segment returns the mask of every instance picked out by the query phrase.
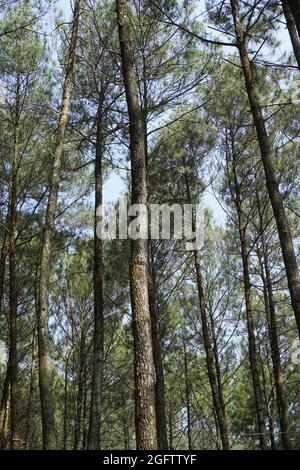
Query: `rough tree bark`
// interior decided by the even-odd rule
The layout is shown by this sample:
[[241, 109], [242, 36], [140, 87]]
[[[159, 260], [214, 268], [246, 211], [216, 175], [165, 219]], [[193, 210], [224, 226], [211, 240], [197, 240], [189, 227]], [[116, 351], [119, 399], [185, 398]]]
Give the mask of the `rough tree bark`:
[[300, 36], [300, 0], [287, 0], [287, 2], [289, 6], [291, 11], [297, 28], [299, 38]]
[[0, 449], [6, 449], [7, 445], [7, 439], [8, 435], [7, 430], [7, 421], [9, 405], [10, 375], [9, 364], [8, 364], [5, 377], [3, 386], [2, 393], [0, 408]]
[[[137, 449], [157, 449], [157, 444], [155, 410], [155, 372], [151, 336], [151, 324], [149, 306], [148, 279], [148, 240], [138, 239], [131, 241], [131, 262], [130, 269], [131, 291], [131, 299], [133, 319], [134, 348], [135, 356], [135, 386], [136, 412], [135, 416]], [[130, 144], [131, 160], [132, 194], [131, 200], [132, 204], [142, 204], [144, 208], [147, 208], [146, 162], [143, 120], [139, 98], [137, 75], [134, 62], [134, 57], [131, 39], [129, 13], [126, 0], [117, 0], [116, 3], [123, 73], [130, 124]], [[145, 215], [139, 214], [143, 221], [144, 227], [148, 227], [148, 219]]]
[[56, 439], [51, 380], [51, 370], [49, 352], [48, 325], [48, 302], [52, 245], [51, 241], [54, 228], [54, 224], [60, 180], [60, 172], [65, 134], [69, 112], [73, 72], [78, 33], [81, 0], [75, 0], [73, 14], [73, 22], [71, 40], [68, 55], [61, 108], [57, 128], [56, 140], [54, 148], [50, 185], [46, 214], [43, 229], [40, 258], [40, 267], [38, 285], [38, 295], [37, 318], [39, 365], [39, 382], [42, 417], [43, 439], [43, 445], [44, 449], [54, 449], [56, 446]]
[[235, 27], [236, 36], [247, 92], [260, 149], [265, 175], [267, 188], [276, 221], [286, 272], [292, 307], [295, 315], [298, 331], [300, 337], [300, 279], [298, 266], [293, 244], [292, 236], [288, 219], [287, 218], [280, 191], [272, 154], [271, 147], [264, 120], [261, 108], [257, 95], [251, 65], [248, 54], [245, 35], [241, 21], [238, 4], [238, 0], [231, 0], [232, 15]]
[[300, 70], [300, 41], [299, 37], [292, 12], [290, 8], [289, 3], [287, 0], [282, 0], [282, 2], [283, 12], [286, 20], [287, 28], [288, 29], [294, 53], [299, 68]]

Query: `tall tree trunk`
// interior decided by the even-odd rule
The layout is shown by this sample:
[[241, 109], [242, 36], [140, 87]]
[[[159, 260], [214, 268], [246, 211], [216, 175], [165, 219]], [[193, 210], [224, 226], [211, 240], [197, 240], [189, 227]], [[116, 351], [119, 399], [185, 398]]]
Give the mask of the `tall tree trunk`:
[[[243, 271], [244, 295], [245, 299], [247, 323], [248, 339], [249, 355], [249, 359], [252, 378], [256, 412], [260, 444], [262, 451], [268, 448], [267, 444], [265, 422], [265, 417], [262, 391], [259, 372], [257, 348], [256, 346], [255, 331], [251, 295], [251, 285], [249, 269], [249, 264], [246, 233], [246, 228], [243, 223], [242, 216], [242, 203], [240, 191], [240, 185], [238, 181], [234, 148], [232, 148], [232, 154], [233, 162], [232, 166], [233, 170], [233, 179], [235, 195], [235, 204], [238, 222], [238, 227], [240, 242]], [[233, 147], [233, 140], [231, 144]]]
[[246, 309], [249, 350], [249, 357], [253, 386], [257, 418], [260, 443], [261, 449], [263, 450], [267, 449], [266, 430], [265, 426], [263, 397], [260, 380], [256, 345], [255, 332], [251, 296], [251, 284], [250, 280], [248, 256], [246, 245], [245, 232], [243, 228], [239, 226], [242, 257], [243, 269], [244, 289]]
[[31, 414], [31, 410], [33, 398], [35, 383], [35, 376], [34, 378], [36, 366], [35, 356], [36, 334], [36, 326], [35, 326], [33, 331], [32, 350], [31, 356], [30, 379], [29, 393], [26, 412], [26, 422], [25, 441], [25, 445], [26, 451], [29, 447], [29, 440], [30, 434], [32, 427]]
[[[155, 274], [155, 263], [153, 251], [154, 246], [152, 240], [149, 240], [148, 250], [149, 248], [149, 305], [151, 321], [152, 341], [152, 345], [155, 369], [155, 375], [156, 379], [155, 386], [155, 401], [156, 423], [158, 450], [167, 450], [168, 446], [165, 404], [165, 394], [164, 371], [161, 349], [161, 341], [159, 327], [159, 315], [157, 301], [157, 292]], [[145, 151], [146, 161], [146, 168], [147, 186], [149, 179], [149, 166], [148, 143], [148, 96], [145, 58], [143, 56], [143, 107], [142, 111], [144, 130]], [[148, 192], [148, 205], [150, 201], [150, 195]]]
[[18, 423], [17, 405], [18, 401], [17, 396], [17, 371], [18, 367], [17, 346], [17, 286], [16, 263], [16, 242], [17, 202], [17, 177], [19, 154], [19, 91], [20, 85], [18, 80], [17, 90], [16, 111], [14, 137], [14, 147], [12, 167], [12, 175], [10, 193], [9, 224], [9, 308], [10, 312], [9, 319], [10, 341], [10, 350], [9, 355], [10, 363], [9, 367], [10, 375], [10, 408], [11, 430], [11, 448], [16, 450], [19, 446]]
[[9, 359], [8, 363], [5, 377], [3, 386], [2, 393], [0, 408], [0, 448], [1, 450], [6, 448], [7, 438], [7, 419], [9, 402], [10, 388], [10, 370], [9, 365], [10, 361]]
[[2, 445], [1, 449], [5, 449], [4, 450], [8, 449], [9, 445], [9, 418], [10, 402], [8, 398], [4, 416], [3, 427], [3, 432], [2, 436], [3, 440], [2, 441]]
[[54, 228], [54, 223], [60, 180], [60, 172], [66, 127], [68, 119], [71, 93], [73, 72], [77, 42], [81, 0], [75, 0], [73, 16], [73, 20], [72, 33], [68, 56], [61, 108], [58, 122], [56, 140], [53, 155], [53, 159], [49, 194], [46, 215], [44, 223], [41, 248], [40, 261], [40, 268], [38, 286], [38, 298], [37, 317], [38, 339], [39, 363], [39, 382], [42, 417], [43, 439], [43, 445], [44, 449], [54, 449], [56, 446], [56, 439], [54, 415], [52, 395], [51, 370], [49, 351], [48, 324], [48, 303], [52, 245], [51, 241]]
[[191, 417], [190, 394], [191, 386], [189, 378], [188, 364], [186, 348], [185, 339], [184, 341], [184, 367], [185, 389], [185, 402], [187, 414], [187, 426], [188, 446], [188, 450], [192, 450], [192, 443], [191, 424]]
[[98, 210], [102, 204], [102, 189], [103, 191], [102, 171], [103, 139], [102, 118], [101, 114], [102, 104], [100, 101], [97, 116], [97, 133], [96, 152], [94, 176], [95, 178], [95, 203], [94, 226], [94, 338], [93, 369], [89, 426], [88, 445], [88, 449], [95, 450], [100, 449], [100, 428], [102, 397], [103, 371], [104, 314], [103, 311], [104, 307], [103, 300], [103, 264], [102, 241], [97, 235], [97, 227], [101, 220], [101, 215]]
[[[2, 310], [4, 291], [4, 287], [6, 264], [6, 259], [9, 248], [9, 210], [8, 208], [6, 219], [5, 227], [4, 231], [1, 251], [0, 264], [0, 317], [2, 314]], [[9, 365], [10, 361], [8, 361], [2, 392], [0, 407], [0, 449], [4, 449], [3, 448], [5, 437], [4, 435], [5, 431], [5, 427], [7, 410], [7, 406], [9, 398], [10, 374]], [[9, 204], [10, 207], [10, 201]]]
[[[198, 294], [201, 320], [203, 341], [206, 357], [207, 369], [212, 395], [213, 404], [217, 419], [223, 450], [229, 450], [229, 443], [227, 425], [224, 404], [223, 395], [219, 388], [217, 376], [215, 360], [211, 336], [209, 328], [209, 324], [205, 302], [203, 280], [201, 270], [201, 263], [199, 250], [194, 250], [193, 254], [194, 256], [194, 262], [196, 273], [196, 277]], [[192, 203], [189, 180], [187, 171], [185, 171], [184, 175], [187, 199], [188, 204]], [[195, 217], [193, 215], [192, 227], [195, 233], [196, 225]], [[182, 165], [186, 166], [185, 160]]]
[[291, 450], [291, 443], [289, 437], [289, 417], [288, 408], [285, 396], [283, 384], [283, 378], [280, 351], [278, 339], [277, 323], [276, 318], [275, 303], [274, 299], [270, 267], [269, 266], [269, 259], [263, 226], [263, 216], [260, 204], [259, 196], [257, 194], [257, 203], [259, 215], [262, 246], [262, 255], [263, 259], [261, 265], [261, 276], [263, 284], [265, 309], [266, 310], [270, 344], [276, 394], [279, 420], [280, 422], [281, 437], [283, 449], [287, 450]]
[[[268, 420], [269, 432], [269, 437], [271, 445], [271, 450], [276, 450], [276, 444], [274, 430], [274, 420], [272, 410], [270, 404], [270, 399], [268, 396], [267, 383], [264, 364], [264, 359], [262, 355], [261, 348], [260, 344], [258, 344], [258, 354], [261, 373], [262, 381], [262, 391], [264, 399], [266, 412]], [[268, 366], [269, 368], [269, 364], [268, 362]]]
[[69, 362], [70, 354], [68, 354], [65, 364], [64, 383], [64, 403], [63, 424], [63, 449], [67, 451], [68, 445], [68, 380], [69, 366]]
[[271, 444], [271, 450], [277, 450], [276, 442], [275, 437], [274, 419], [273, 415], [272, 410], [268, 404], [267, 406], [267, 410], [269, 426], [269, 432]]
[[2, 243], [0, 259], [0, 317], [2, 314], [2, 310], [4, 291], [5, 272], [6, 268], [6, 260], [9, 247], [8, 227], [9, 225], [9, 209], [7, 212], [4, 230]]
[[83, 375], [83, 383], [84, 387], [83, 392], [83, 406], [82, 427], [82, 449], [85, 450], [87, 449], [88, 431], [88, 425], [87, 420], [88, 422], [87, 414], [88, 416], [87, 403], [88, 388], [87, 365], [85, 360], [84, 364]]
[[299, 37], [300, 37], [300, 0], [287, 0], [287, 2], [289, 6], [293, 16], [297, 29]]
[[300, 41], [299, 37], [295, 23], [294, 18], [287, 0], [282, 0], [283, 12], [286, 20], [287, 28], [288, 29], [294, 53], [299, 68], [300, 70]]
[[223, 450], [229, 450], [229, 444], [227, 426], [226, 417], [223, 411], [223, 406], [218, 385], [215, 366], [214, 355], [209, 329], [204, 296], [203, 280], [202, 278], [200, 256], [199, 251], [194, 251], [194, 260], [196, 271], [196, 275], [201, 317], [203, 341], [206, 353], [207, 368], [212, 395], [214, 407], [217, 418]]
[[[149, 307], [148, 276], [148, 240], [139, 239], [131, 241], [131, 262], [130, 271], [134, 342], [135, 364], [136, 430], [137, 448], [146, 450], [157, 449], [155, 406], [155, 372], [152, 347], [151, 330], [151, 323]], [[143, 208], [147, 208], [146, 156], [142, 113], [139, 98], [138, 83], [130, 32], [129, 13], [126, 0], [116, 0], [119, 34], [124, 80], [130, 125], [130, 137], [132, 192], [131, 204], [142, 204]], [[141, 228], [148, 228], [148, 217], [144, 214], [138, 214], [143, 219]]]
[[[156, 418], [157, 440], [159, 450], [168, 450], [167, 430], [165, 407], [165, 395], [164, 372], [161, 349], [161, 343], [159, 327], [158, 308], [156, 298], [156, 285], [154, 268], [154, 261], [150, 254], [149, 267], [150, 271], [149, 276], [149, 301], [151, 320], [152, 343], [156, 377], [155, 390], [155, 402]], [[150, 252], [151, 250], [151, 240], [150, 242]]]
[[278, 340], [276, 317], [274, 300], [268, 263], [266, 253], [264, 253], [265, 279], [265, 284], [267, 289], [269, 305], [266, 305], [269, 311], [269, 316], [270, 338], [272, 358], [274, 376], [278, 409], [280, 422], [282, 445], [285, 450], [291, 450], [291, 445], [289, 437], [289, 414], [283, 386], [283, 379], [280, 352]]
[[300, 279], [298, 266], [293, 244], [292, 235], [280, 192], [269, 139], [266, 129], [265, 123], [256, 91], [250, 62], [248, 55], [245, 35], [241, 21], [237, 0], [230, 0], [235, 28], [238, 48], [245, 80], [247, 92], [258, 140], [265, 173], [266, 183], [275, 218], [283, 256], [291, 299], [292, 308], [293, 308], [297, 324], [299, 335], [300, 337]]
[[83, 409], [84, 385], [84, 381], [85, 377], [84, 373], [85, 369], [85, 353], [86, 355], [85, 346], [85, 335], [84, 326], [83, 321], [84, 323], [84, 319], [82, 316], [81, 320], [80, 343], [79, 365], [78, 380], [78, 390], [76, 400], [76, 411], [75, 422], [74, 445], [74, 450], [78, 450], [80, 446], [81, 438], [82, 409]]
[[212, 310], [211, 312], [210, 310], [210, 318], [211, 332], [213, 344], [213, 348], [215, 363], [216, 374], [219, 392], [220, 396], [220, 400], [224, 416], [225, 416], [225, 404], [223, 391], [223, 387], [221, 375], [221, 370], [219, 358], [219, 351], [216, 332], [215, 329], [215, 323]]

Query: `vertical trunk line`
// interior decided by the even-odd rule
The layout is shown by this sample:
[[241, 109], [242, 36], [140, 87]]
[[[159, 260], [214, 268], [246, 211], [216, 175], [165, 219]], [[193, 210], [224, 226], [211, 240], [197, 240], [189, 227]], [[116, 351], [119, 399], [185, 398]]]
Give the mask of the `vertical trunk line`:
[[68, 56], [60, 114], [58, 121], [53, 157], [50, 185], [45, 221], [44, 222], [40, 256], [40, 266], [38, 286], [37, 326], [38, 330], [39, 370], [39, 382], [41, 405], [43, 436], [43, 446], [45, 450], [56, 449], [56, 435], [52, 394], [51, 373], [51, 366], [49, 350], [48, 323], [48, 305], [52, 244], [52, 239], [60, 180], [60, 173], [63, 149], [66, 129], [69, 113], [73, 74], [78, 33], [81, 0], [75, 0], [73, 16], [73, 22], [71, 40]]
[[299, 334], [300, 336], [300, 278], [297, 260], [294, 249], [292, 235], [280, 192], [269, 139], [266, 129], [265, 121], [263, 117], [259, 101], [256, 93], [253, 75], [246, 45], [246, 38], [241, 21], [238, 4], [238, 0], [230, 0], [237, 41], [247, 92], [260, 149], [264, 169], [267, 188], [277, 226], [286, 272], [292, 307], [294, 312]]
[[[131, 291], [131, 298], [133, 321], [135, 364], [135, 387], [136, 409], [135, 417], [137, 448], [151, 450], [157, 448], [157, 441], [155, 407], [155, 371], [152, 346], [148, 283], [149, 268], [148, 263], [148, 240], [143, 239], [131, 240], [131, 262], [130, 269]], [[143, 117], [139, 97], [137, 73], [135, 68], [130, 29], [129, 11], [126, 0], [117, 0], [116, 4], [123, 74], [130, 125], [130, 142], [132, 189], [132, 204], [141, 204], [143, 209], [147, 208], [147, 201], [146, 154], [144, 135]], [[148, 228], [148, 215], [144, 213], [143, 226]]]

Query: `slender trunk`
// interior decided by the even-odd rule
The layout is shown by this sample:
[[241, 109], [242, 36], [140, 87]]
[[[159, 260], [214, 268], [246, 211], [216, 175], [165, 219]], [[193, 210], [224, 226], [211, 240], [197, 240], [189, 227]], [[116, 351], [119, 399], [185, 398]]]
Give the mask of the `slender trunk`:
[[300, 279], [296, 255], [294, 249], [292, 235], [280, 192], [272, 155], [270, 143], [260, 105], [256, 92], [251, 66], [248, 55], [246, 44], [246, 39], [240, 17], [237, 0], [231, 0], [232, 15], [234, 22], [238, 47], [247, 90], [250, 105], [254, 123], [256, 129], [265, 175], [267, 188], [276, 221], [286, 272], [292, 307], [295, 315], [299, 334], [300, 336]]
[[[222, 408], [223, 416], [226, 416], [225, 400], [224, 399], [223, 387], [221, 375], [221, 370], [219, 358], [219, 355], [217, 339], [215, 329], [215, 324], [213, 316], [213, 312], [210, 312], [210, 318], [211, 332], [213, 344], [213, 349], [215, 364], [216, 375], [219, 393], [221, 406]], [[218, 434], [217, 436], [217, 448], [219, 451], [220, 447], [220, 439]], [[216, 418], [216, 420], [216, 425], [218, 422]]]
[[291, 11], [297, 28], [299, 38], [300, 36], [300, 0], [287, 0], [287, 2], [289, 6]]
[[[157, 448], [155, 408], [155, 372], [152, 347], [151, 332], [151, 323], [149, 307], [148, 278], [148, 240], [140, 238], [131, 240], [131, 262], [130, 271], [134, 342], [135, 362], [136, 432], [137, 448], [141, 450], [151, 450]], [[147, 209], [146, 157], [142, 114], [139, 99], [138, 83], [131, 40], [129, 17], [126, 0], [116, 0], [120, 44], [124, 79], [130, 126], [131, 175], [132, 179], [132, 204], [142, 204], [143, 209]], [[147, 213], [139, 213], [140, 225], [140, 232], [148, 228], [148, 218]]]
[[75, 430], [74, 441], [74, 450], [78, 450], [80, 446], [81, 436], [82, 411], [83, 405], [84, 383], [85, 356], [85, 333], [83, 330], [83, 319], [81, 319], [81, 323], [80, 346], [79, 362], [78, 383], [78, 390], [76, 402]]
[[[161, 341], [159, 327], [159, 315], [157, 303], [157, 295], [153, 249], [153, 245], [152, 240], [149, 240], [148, 250], [149, 248], [149, 305], [151, 321], [152, 343], [156, 382], [155, 383], [155, 404], [156, 422], [157, 442], [159, 450], [167, 450], [168, 446], [165, 403], [165, 391], [164, 370], [161, 349]], [[146, 170], [147, 184], [148, 186], [149, 170], [148, 139], [148, 96], [146, 70], [146, 60], [143, 54], [143, 109], [142, 111], [144, 130], [145, 154], [146, 158]], [[148, 194], [148, 205], [150, 201], [149, 192]]]
[[[202, 330], [203, 341], [205, 350], [208, 375], [211, 389], [214, 409], [217, 419], [223, 450], [229, 450], [229, 443], [227, 425], [223, 399], [219, 389], [217, 377], [215, 360], [210, 331], [209, 330], [209, 325], [206, 308], [202, 274], [201, 271], [201, 263], [199, 251], [195, 249], [194, 254], [194, 263], [196, 271], [196, 276], [199, 302]], [[187, 171], [184, 175], [188, 205], [192, 203], [189, 181]], [[196, 227], [194, 216], [192, 223], [193, 227], [194, 232]], [[185, 162], [183, 162], [183, 163], [185, 167]]]
[[76, 425], [77, 424], [76, 420], [77, 414], [76, 416], [77, 410], [77, 382], [76, 384], [77, 372], [76, 349], [75, 345], [77, 341], [77, 335], [75, 329], [75, 321], [72, 310], [70, 313], [71, 319], [71, 343], [72, 351], [71, 356], [70, 375], [72, 378], [70, 386], [69, 401], [71, 404], [70, 417], [71, 415], [72, 428], [74, 422], [74, 431], [71, 435], [69, 439], [68, 445], [69, 449], [74, 448], [75, 443]]
[[[251, 285], [249, 269], [249, 264], [246, 234], [246, 229], [242, 220], [242, 210], [241, 208], [242, 202], [240, 190], [240, 185], [238, 181], [234, 148], [232, 148], [233, 167], [233, 179], [235, 195], [235, 204], [238, 222], [238, 226], [240, 242], [243, 271], [244, 295], [245, 299], [247, 323], [249, 354], [249, 359], [252, 378], [256, 412], [260, 444], [262, 450], [267, 449], [267, 445], [263, 399], [262, 391], [259, 373], [257, 349], [256, 345], [255, 332], [251, 295]], [[233, 147], [233, 142], [231, 144]]]
[[16, 264], [16, 247], [17, 197], [17, 172], [19, 156], [19, 106], [18, 102], [19, 98], [19, 89], [20, 85], [18, 84], [16, 111], [16, 118], [14, 136], [14, 148], [12, 168], [12, 175], [10, 197], [9, 220], [9, 307], [10, 351], [9, 355], [10, 361], [10, 400], [11, 436], [11, 448], [15, 449], [19, 448], [18, 422], [17, 405], [18, 401], [17, 396], [17, 371], [18, 367], [17, 346], [17, 287]]
[[221, 376], [221, 370], [219, 358], [219, 354], [217, 338], [215, 330], [215, 323], [213, 315], [213, 313], [211, 310], [210, 314], [211, 334], [212, 334], [213, 348], [215, 362], [215, 366], [217, 379], [218, 387], [220, 396], [220, 400], [223, 412], [224, 416], [225, 414], [225, 404], [223, 390], [223, 386]]
[[223, 411], [222, 401], [220, 395], [216, 373], [213, 349], [209, 330], [204, 295], [203, 281], [202, 277], [201, 268], [200, 256], [198, 251], [194, 251], [194, 260], [196, 271], [197, 284], [200, 308], [201, 321], [202, 325], [202, 333], [206, 356], [207, 368], [212, 395], [214, 407], [217, 418], [223, 450], [229, 450], [229, 444], [227, 426], [226, 417]]
[[278, 336], [276, 316], [275, 305], [269, 261], [268, 253], [263, 226], [263, 215], [261, 211], [259, 196], [257, 194], [257, 202], [260, 221], [260, 225], [262, 246], [262, 255], [263, 259], [261, 263], [261, 276], [263, 285], [265, 309], [266, 311], [271, 353], [277, 401], [278, 413], [280, 424], [281, 437], [283, 449], [288, 450], [292, 449], [289, 437], [289, 417], [288, 408], [285, 396], [283, 384], [283, 378], [280, 351]]
[[293, 16], [292, 12], [290, 8], [287, 0], [282, 0], [283, 11], [286, 21], [288, 31], [290, 36], [291, 42], [295, 56], [299, 68], [300, 70], [300, 42], [299, 37]]
[[169, 440], [168, 438], [169, 444], [169, 450], [174, 450], [173, 437], [173, 418], [171, 410], [171, 403], [170, 406], [168, 419], [169, 423]]
[[9, 225], [9, 210], [7, 213], [4, 230], [2, 244], [0, 259], [0, 317], [2, 313], [3, 298], [4, 292], [5, 271], [6, 269], [6, 260], [9, 247], [8, 227]]
[[190, 402], [190, 383], [189, 376], [187, 355], [186, 350], [186, 345], [184, 341], [184, 366], [185, 388], [185, 402], [187, 414], [187, 426], [188, 446], [188, 450], [192, 450], [192, 443], [191, 426], [191, 422], [190, 409], [191, 411]]
[[244, 290], [246, 308], [249, 351], [249, 358], [252, 377], [255, 401], [256, 410], [260, 443], [262, 450], [267, 449], [266, 432], [264, 416], [264, 411], [263, 398], [259, 374], [257, 352], [256, 346], [255, 331], [251, 298], [251, 284], [250, 280], [248, 256], [247, 252], [245, 234], [245, 230], [239, 226], [243, 268]]
[[[165, 408], [165, 395], [164, 372], [161, 349], [161, 344], [159, 328], [158, 309], [156, 299], [156, 286], [154, 269], [154, 262], [151, 256], [149, 262], [150, 273], [149, 274], [149, 301], [151, 320], [152, 343], [156, 377], [155, 390], [155, 400], [156, 422], [158, 450], [168, 450], [167, 430]], [[151, 241], [150, 243], [150, 251], [151, 249]]]
[[63, 449], [67, 451], [68, 443], [68, 380], [69, 360], [69, 356], [70, 358], [69, 354], [66, 359], [65, 365], [64, 384], [64, 404], [63, 425]]
[[269, 321], [270, 329], [270, 339], [272, 359], [276, 393], [279, 417], [280, 421], [281, 436], [283, 448], [286, 450], [291, 450], [291, 445], [289, 437], [289, 417], [288, 408], [285, 396], [283, 384], [283, 378], [278, 338], [276, 317], [274, 300], [268, 263], [266, 252], [264, 253], [265, 279], [266, 289], [267, 287], [269, 305], [265, 305], [269, 311], [270, 323]]
[[[258, 344], [258, 357], [261, 374], [262, 392], [262, 393], [264, 400], [266, 413], [268, 421], [269, 428], [268, 429], [269, 433], [269, 437], [271, 445], [271, 450], [276, 450], [276, 446], [274, 430], [274, 421], [272, 411], [270, 405], [270, 400], [268, 396], [267, 383], [263, 358], [260, 344]], [[269, 368], [269, 363], [268, 366]], [[272, 382], [271, 385], [272, 387]]]
[[30, 376], [30, 380], [29, 395], [27, 404], [26, 415], [26, 421], [25, 442], [25, 446], [26, 450], [27, 450], [29, 446], [28, 445], [31, 428], [32, 425], [31, 420], [31, 410], [34, 391], [35, 382], [35, 378], [34, 377], [36, 365], [35, 356], [36, 334], [36, 327], [34, 327], [33, 333], [32, 348], [31, 359]]
[[77, 42], [81, 0], [75, 0], [73, 18], [72, 34], [67, 63], [60, 114], [58, 122], [56, 139], [53, 156], [52, 170], [46, 215], [44, 223], [40, 259], [40, 269], [38, 285], [38, 298], [37, 317], [38, 339], [39, 363], [39, 381], [42, 417], [43, 439], [43, 445], [44, 449], [55, 449], [56, 445], [56, 439], [54, 413], [52, 395], [51, 372], [49, 349], [48, 326], [48, 302], [50, 278], [51, 256], [52, 249], [51, 244], [52, 235], [54, 228], [54, 223], [60, 180], [60, 172], [65, 135], [69, 112], [75, 54]]
[[[5, 437], [4, 438], [7, 407], [9, 396], [10, 375], [9, 364], [10, 360], [8, 362], [4, 382], [2, 392], [0, 407], [0, 449], [4, 449], [3, 448]], [[0, 263], [0, 317], [2, 314], [2, 309], [4, 290], [5, 271], [6, 265], [6, 261], [7, 253], [9, 249], [9, 239], [8, 235], [9, 219], [9, 211], [8, 209], [2, 243]]]
[[269, 432], [271, 444], [271, 450], [277, 450], [275, 435], [274, 418], [273, 415], [272, 410], [268, 404], [267, 409], [268, 418], [269, 426]]
[[100, 449], [100, 428], [102, 397], [103, 371], [104, 314], [103, 311], [104, 307], [103, 302], [103, 266], [102, 241], [97, 235], [97, 227], [101, 220], [101, 214], [98, 209], [102, 204], [102, 167], [103, 145], [102, 123], [101, 112], [102, 104], [99, 103], [97, 118], [97, 133], [96, 152], [94, 176], [95, 178], [95, 203], [94, 226], [94, 338], [93, 369], [89, 428], [88, 443], [88, 449], [93, 450]]
[[85, 450], [87, 449], [88, 432], [87, 425], [87, 417], [88, 413], [87, 408], [87, 392], [88, 388], [87, 379], [87, 368], [86, 361], [84, 362], [83, 377], [83, 383], [84, 387], [83, 392], [83, 406], [82, 427], [82, 449]]
[[215, 439], [213, 435], [213, 441], [215, 441], [216, 449], [217, 450], [222, 450], [220, 438], [219, 428], [217, 415], [216, 414], [215, 409], [213, 409], [213, 413], [215, 425], [216, 431], [216, 437]]

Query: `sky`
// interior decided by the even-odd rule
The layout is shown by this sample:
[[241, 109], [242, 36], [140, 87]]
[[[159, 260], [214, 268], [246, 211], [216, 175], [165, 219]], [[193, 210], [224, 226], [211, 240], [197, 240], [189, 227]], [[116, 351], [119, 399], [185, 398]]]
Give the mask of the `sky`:
[[58, 6], [63, 10], [66, 15], [70, 15], [71, 11], [71, 4], [70, 0], [59, 0], [58, 2]]
[[[104, 201], [115, 201], [118, 197], [125, 189], [124, 184], [119, 175], [113, 171], [112, 171], [104, 186]], [[204, 202], [213, 212], [216, 223], [224, 225], [226, 218], [225, 213], [215, 197], [211, 191], [207, 190], [204, 198]], [[275, 62], [276, 56], [280, 57], [283, 53], [291, 50], [291, 45], [289, 36], [287, 30], [283, 29], [277, 35], [281, 42], [281, 46], [277, 48], [277, 54], [269, 59]], [[69, 18], [71, 14], [71, 6], [72, 0], [58, 0], [57, 4], [62, 10], [67, 18]], [[203, 0], [199, 0], [200, 8], [204, 6]]]

